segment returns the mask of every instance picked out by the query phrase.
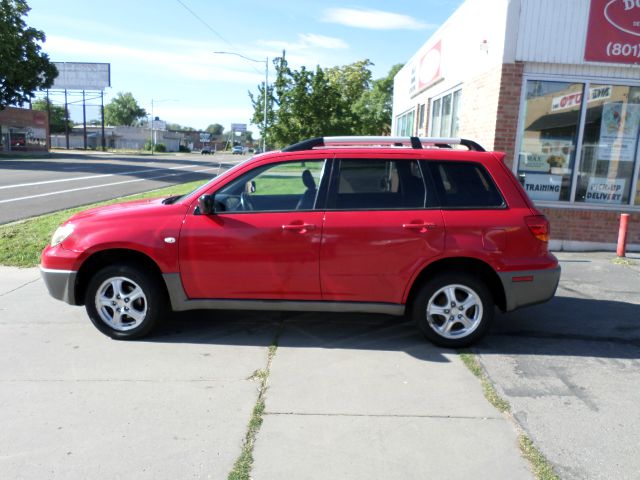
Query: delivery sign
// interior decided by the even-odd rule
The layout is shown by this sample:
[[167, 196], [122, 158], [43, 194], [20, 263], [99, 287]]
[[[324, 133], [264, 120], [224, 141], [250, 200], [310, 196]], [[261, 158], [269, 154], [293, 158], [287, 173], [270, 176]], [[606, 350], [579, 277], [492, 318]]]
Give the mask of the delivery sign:
[[584, 57], [586, 61], [633, 64], [640, 64], [640, 0], [591, 0], [589, 20]]

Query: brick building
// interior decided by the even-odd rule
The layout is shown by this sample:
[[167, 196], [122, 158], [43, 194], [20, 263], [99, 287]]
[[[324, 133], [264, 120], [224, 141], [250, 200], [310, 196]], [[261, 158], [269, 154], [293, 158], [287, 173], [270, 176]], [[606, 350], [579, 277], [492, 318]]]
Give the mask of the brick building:
[[49, 126], [46, 112], [39, 111], [22, 108], [7, 107], [0, 111], [0, 152], [28, 152], [41, 151], [45, 152], [48, 150]]
[[395, 77], [392, 132], [397, 135], [471, 138], [489, 149], [507, 152], [506, 160], [540, 210], [546, 214], [552, 225], [552, 248], [578, 250], [615, 249], [620, 213], [631, 213], [627, 249], [640, 252], [640, 2], [628, 0], [468, 0], [424, 43]]

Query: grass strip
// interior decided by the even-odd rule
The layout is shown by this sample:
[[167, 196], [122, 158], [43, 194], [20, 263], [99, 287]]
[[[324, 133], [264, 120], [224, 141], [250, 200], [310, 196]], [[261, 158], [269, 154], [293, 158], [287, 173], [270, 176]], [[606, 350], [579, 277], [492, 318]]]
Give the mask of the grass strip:
[[541, 480], [560, 480], [559, 476], [555, 474], [552, 466], [544, 456], [533, 444], [530, 438], [526, 434], [521, 434], [519, 438], [519, 443], [522, 454], [529, 462], [533, 470], [536, 479]]
[[265, 407], [265, 396], [267, 389], [267, 384], [271, 369], [271, 365], [276, 353], [278, 345], [278, 340], [282, 331], [284, 323], [281, 322], [274, 339], [268, 350], [268, 356], [267, 365], [264, 370], [256, 370], [249, 379], [259, 381], [259, 394], [252, 412], [247, 431], [243, 442], [241, 454], [234, 464], [233, 470], [228, 474], [228, 480], [250, 480], [254, 460], [253, 455], [253, 451], [257, 434], [263, 422], [263, 415]]
[[139, 199], [158, 197], [174, 194], [185, 194], [204, 183], [200, 181], [196, 181], [151, 191], [75, 208], [64, 210], [3, 225], [0, 225], [0, 265], [22, 267], [33, 267], [39, 264], [41, 252], [50, 240], [53, 233], [60, 224], [72, 215], [92, 207]]
[[476, 357], [474, 354], [467, 352], [460, 352], [460, 357], [463, 362], [472, 373], [480, 380], [485, 398], [497, 409], [502, 413], [510, 413], [511, 408], [509, 403], [500, 397], [495, 388], [488, 379]]
[[[500, 396], [495, 388], [491, 383], [479, 362], [476, 355], [470, 352], [458, 352], [462, 361], [473, 374], [480, 380], [485, 398], [499, 411], [508, 415], [515, 422], [511, 414], [511, 407], [509, 403]], [[520, 433], [519, 438], [519, 445], [522, 456], [529, 462], [531, 469], [537, 480], [561, 480], [555, 473], [552, 465], [546, 458], [535, 446], [530, 438], [525, 433]], [[518, 430], [522, 431], [518, 424]]]

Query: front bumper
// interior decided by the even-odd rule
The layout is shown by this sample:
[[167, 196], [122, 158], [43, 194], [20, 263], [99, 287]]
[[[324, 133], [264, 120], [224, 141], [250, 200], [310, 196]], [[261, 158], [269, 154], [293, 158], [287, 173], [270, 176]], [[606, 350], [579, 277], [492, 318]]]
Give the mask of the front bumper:
[[502, 272], [498, 273], [504, 289], [506, 302], [506, 311], [510, 311], [525, 306], [544, 302], [550, 299], [554, 296], [559, 282], [561, 271], [560, 265], [550, 269]]
[[40, 273], [49, 292], [54, 298], [61, 300], [72, 305], [77, 305], [75, 297], [75, 283], [77, 275], [77, 271], [49, 269], [40, 266]]

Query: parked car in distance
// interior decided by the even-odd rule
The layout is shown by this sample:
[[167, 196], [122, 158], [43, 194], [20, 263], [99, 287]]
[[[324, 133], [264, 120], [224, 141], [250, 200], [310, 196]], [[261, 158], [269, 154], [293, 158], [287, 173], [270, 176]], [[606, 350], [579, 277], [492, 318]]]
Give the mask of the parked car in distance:
[[202, 146], [201, 153], [202, 155], [209, 154], [214, 154], [214, 152], [210, 146], [204, 146], [203, 148]]
[[232, 149], [232, 154], [238, 154], [242, 155], [244, 152], [244, 150], [242, 146], [233, 146]]
[[458, 348], [474, 343], [488, 331], [496, 307], [505, 312], [548, 300], [555, 294], [561, 272], [556, 259], [548, 250], [549, 224], [543, 214], [537, 210], [503, 159], [503, 153], [487, 152], [475, 142], [462, 139], [434, 139], [411, 137], [327, 137], [308, 140], [248, 159], [186, 195], [129, 202], [90, 209], [72, 216], [57, 229], [41, 256], [41, 273], [51, 295], [73, 305], [84, 305], [93, 324], [103, 333], [115, 339], [135, 339], [147, 335], [167, 312], [197, 309], [220, 309], [380, 313], [411, 317], [426, 337], [439, 346]]

